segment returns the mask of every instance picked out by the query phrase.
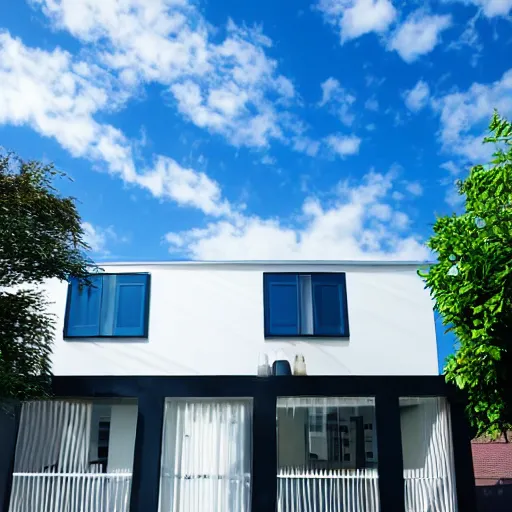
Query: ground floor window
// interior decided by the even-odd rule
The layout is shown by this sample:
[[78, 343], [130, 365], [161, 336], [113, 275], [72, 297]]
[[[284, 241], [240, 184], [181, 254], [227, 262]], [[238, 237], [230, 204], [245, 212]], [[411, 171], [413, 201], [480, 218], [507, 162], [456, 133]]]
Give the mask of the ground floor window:
[[159, 512], [249, 512], [251, 492], [252, 440], [252, 400], [232, 400], [223, 398], [215, 400], [167, 399], [165, 407], [161, 468], [160, 503]]
[[137, 401], [128, 399], [118, 400], [84, 400], [78, 401], [45, 401], [25, 403], [22, 408], [16, 451], [9, 512], [57, 512], [68, 511], [109, 512], [113, 510], [124, 512], [129, 510], [130, 493], [137, 419]]
[[449, 406], [445, 398], [439, 397], [427, 397], [417, 398], [407, 397], [400, 399], [400, 416], [402, 440], [406, 512], [440, 511], [445, 512], [456, 512], [457, 508], [456, 503], [454, 461], [452, 450], [452, 436]]
[[321, 510], [325, 512], [375, 512], [379, 511], [377, 456], [374, 398], [310, 397], [282, 397], [277, 400], [277, 461], [278, 512], [315, 512]]

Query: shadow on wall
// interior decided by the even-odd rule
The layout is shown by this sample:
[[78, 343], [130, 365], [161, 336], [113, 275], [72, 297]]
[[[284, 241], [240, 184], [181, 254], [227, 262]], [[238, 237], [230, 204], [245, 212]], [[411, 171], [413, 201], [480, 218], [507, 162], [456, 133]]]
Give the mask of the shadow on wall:
[[497, 485], [493, 486], [476, 486], [477, 508], [478, 512], [510, 512], [512, 501], [512, 485]]

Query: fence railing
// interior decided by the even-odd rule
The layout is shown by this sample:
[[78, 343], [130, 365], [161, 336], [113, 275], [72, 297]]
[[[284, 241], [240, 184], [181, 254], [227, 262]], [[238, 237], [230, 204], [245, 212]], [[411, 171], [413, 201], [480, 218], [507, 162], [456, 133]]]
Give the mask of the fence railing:
[[131, 473], [118, 472], [109, 474], [103, 473], [14, 473], [9, 512], [129, 512], [129, 507], [131, 480]]
[[278, 474], [278, 512], [379, 512], [378, 475], [377, 469], [341, 470], [320, 470], [286, 469], [282, 468]]

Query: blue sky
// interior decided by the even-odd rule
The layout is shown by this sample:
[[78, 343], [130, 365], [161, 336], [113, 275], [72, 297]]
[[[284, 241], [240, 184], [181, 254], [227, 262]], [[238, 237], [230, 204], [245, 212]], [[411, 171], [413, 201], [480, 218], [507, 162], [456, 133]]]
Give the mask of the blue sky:
[[476, 162], [485, 162], [491, 149], [479, 143], [494, 106], [509, 117], [512, 113], [512, 0], [446, 0], [439, 2], [400, 2], [393, 0], [262, 0], [258, 2], [181, 0], [34, 0], [0, 3], [0, 144], [27, 159], [51, 160], [74, 179], [59, 184], [63, 193], [76, 196], [93, 257], [98, 261], [148, 259], [384, 259], [423, 260], [431, 257], [424, 245], [436, 215], [448, 214], [462, 207], [453, 185]]
[[479, 143], [494, 106], [507, 116], [512, 112], [512, 0], [479, 0], [428, 2], [399, 2], [392, 0], [197, 1], [189, 0], [35, 0], [0, 3], [0, 144], [24, 157], [52, 161], [75, 180], [61, 183], [62, 192], [77, 197], [88, 240], [96, 260], [189, 258], [196, 259], [428, 259], [424, 243], [435, 217], [461, 208], [453, 182], [464, 175], [472, 163], [485, 161], [490, 150]]

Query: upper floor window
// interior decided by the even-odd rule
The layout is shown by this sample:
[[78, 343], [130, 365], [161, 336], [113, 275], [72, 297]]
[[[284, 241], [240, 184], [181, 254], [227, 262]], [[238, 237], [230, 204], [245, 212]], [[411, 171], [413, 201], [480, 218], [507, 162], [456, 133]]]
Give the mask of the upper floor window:
[[90, 277], [90, 285], [83, 285], [76, 279], [72, 279], [69, 284], [65, 325], [64, 332], [64, 337], [147, 337], [148, 327], [149, 301], [149, 274], [97, 274]]
[[345, 273], [323, 273], [305, 274], [283, 273], [264, 273], [264, 299], [265, 337], [280, 336], [349, 337], [348, 323]]

